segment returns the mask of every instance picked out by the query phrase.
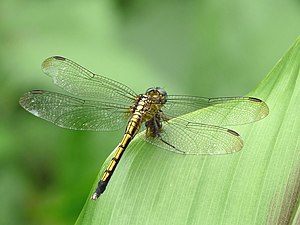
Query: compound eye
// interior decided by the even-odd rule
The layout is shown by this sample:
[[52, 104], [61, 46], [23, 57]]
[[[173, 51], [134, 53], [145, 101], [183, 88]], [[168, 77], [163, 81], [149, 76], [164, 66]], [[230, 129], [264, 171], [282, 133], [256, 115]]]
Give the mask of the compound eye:
[[148, 88], [146, 91], [146, 93], [152, 92], [156, 90], [156, 89], [152, 87], [153, 88]]
[[157, 87], [156, 89], [161, 95], [166, 96], [167, 96], [167, 94], [165, 90], [163, 88]]

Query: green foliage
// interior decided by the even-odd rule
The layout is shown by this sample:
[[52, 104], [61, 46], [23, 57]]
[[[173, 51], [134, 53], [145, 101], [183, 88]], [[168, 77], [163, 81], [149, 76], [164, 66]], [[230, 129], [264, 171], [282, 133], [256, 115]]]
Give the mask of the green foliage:
[[[78, 219], [76, 224], [211, 224], [296, 224], [299, 219], [298, 211], [300, 159], [300, 113], [300, 106], [299, 102], [300, 94], [299, 70], [300, 66], [300, 38], [297, 41], [270, 73], [249, 96], [255, 96], [266, 101], [270, 109], [270, 115], [263, 120], [255, 123], [236, 127], [233, 128], [240, 133], [245, 143], [244, 148], [239, 153], [217, 156], [185, 156], [176, 154], [159, 149], [137, 138], [130, 145], [123, 157], [104, 194], [95, 202], [88, 199]], [[104, 165], [99, 175], [98, 180], [106, 165]], [[199, 110], [199, 115], [206, 113]], [[96, 181], [91, 192], [96, 188]], [[109, 157], [105, 164], [109, 161]]]

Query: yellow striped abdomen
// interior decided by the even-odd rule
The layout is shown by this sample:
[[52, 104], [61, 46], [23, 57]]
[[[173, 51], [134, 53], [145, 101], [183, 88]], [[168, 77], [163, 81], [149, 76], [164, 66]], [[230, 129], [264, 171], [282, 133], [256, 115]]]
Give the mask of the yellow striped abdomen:
[[117, 145], [116, 151], [110, 163], [104, 173], [98, 184], [98, 186], [96, 190], [93, 194], [91, 198], [95, 201], [105, 190], [107, 185], [123, 154], [129, 144], [140, 128], [141, 120], [142, 116], [139, 112], [135, 112], [132, 116], [130, 121], [129, 121], [124, 135], [122, 140], [118, 146]]

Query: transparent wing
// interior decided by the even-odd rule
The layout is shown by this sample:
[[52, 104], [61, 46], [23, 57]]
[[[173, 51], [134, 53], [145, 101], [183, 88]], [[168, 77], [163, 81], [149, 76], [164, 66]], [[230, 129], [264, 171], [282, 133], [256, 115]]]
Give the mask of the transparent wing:
[[110, 131], [118, 129], [124, 126], [128, 119], [130, 109], [123, 105], [97, 101], [85, 100], [53, 92], [39, 90], [35, 90], [24, 94], [20, 99], [20, 105], [25, 109], [34, 115], [51, 122], [61, 127], [78, 130]]
[[261, 100], [256, 98], [250, 97], [235, 97], [213, 98], [196, 97], [192, 96], [186, 96], [172, 95], [168, 97], [167, 102], [162, 110], [165, 115], [170, 118], [174, 118], [194, 111], [202, 109], [201, 111], [202, 113], [197, 112], [195, 117], [189, 117], [189, 121], [190, 120], [197, 123], [202, 123], [214, 125], [223, 125], [236, 125], [249, 123], [257, 121], [267, 116], [269, 112], [267, 104]]
[[54, 56], [47, 59], [42, 63], [42, 68], [44, 73], [52, 77], [54, 83], [73, 95], [75, 95], [87, 99], [101, 99], [105, 100], [109, 99], [110, 102], [116, 102], [133, 103], [133, 100], [136, 95], [136, 93], [126, 86], [118, 82], [102, 76], [95, 74], [76, 63], [70, 60], [63, 57], [58, 56]]
[[183, 154], [197, 155], [204, 154], [224, 154], [233, 153], [238, 151], [242, 149], [243, 145], [242, 139], [240, 138], [239, 134], [232, 130], [220, 127], [205, 124], [188, 122], [179, 118], [174, 119], [163, 123], [162, 130], [159, 136], [154, 138], [148, 137], [144, 134], [138, 135], [143, 139], [148, 142], [162, 148], [176, 153]]

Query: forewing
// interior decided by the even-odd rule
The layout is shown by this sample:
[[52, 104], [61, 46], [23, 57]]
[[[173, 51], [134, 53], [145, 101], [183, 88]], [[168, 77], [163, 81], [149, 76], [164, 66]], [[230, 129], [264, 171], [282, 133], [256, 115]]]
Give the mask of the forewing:
[[162, 130], [159, 136], [154, 138], [145, 136], [141, 134], [140, 138], [141, 137], [146, 141], [157, 146], [170, 151], [181, 154], [188, 154], [192, 155], [209, 154], [215, 155], [216, 154], [227, 154], [237, 152], [242, 149], [243, 145], [242, 139], [240, 138], [239, 134], [232, 130], [220, 127], [198, 123], [194, 123], [183, 120], [179, 118], [177, 118], [163, 123]]
[[195, 111], [202, 109], [196, 113], [195, 112], [195, 116], [191, 115], [189, 116], [189, 120], [198, 123], [202, 123], [220, 126], [221, 125], [223, 126], [230, 125], [237, 125], [249, 123], [257, 121], [267, 116], [269, 112], [268, 105], [267, 107], [266, 103], [259, 99], [251, 97], [236, 97], [214, 98], [205, 98], [201, 97], [187, 96], [172, 95], [168, 97], [167, 102], [163, 108], [163, 112], [168, 118], [173, 118]]
[[133, 103], [133, 100], [136, 95], [130, 88], [118, 82], [105, 77], [100, 75], [95, 74], [76, 63], [70, 60], [63, 57], [58, 56], [54, 56], [47, 59], [42, 63], [42, 68], [44, 73], [52, 77], [54, 83], [73, 95], [75, 95], [87, 99], [93, 99], [100, 100], [98, 99], [108, 100], [111, 102], [116, 102]]
[[39, 90], [35, 90], [24, 94], [20, 99], [20, 105], [25, 109], [34, 115], [51, 122], [61, 127], [77, 130], [84, 130], [105, 131], [116, 130], [124, 126], [128, 120], [129, 110], [126, 106], [118, 104], [109, 103], [98, 101], [84, 100], [53, 92]]

